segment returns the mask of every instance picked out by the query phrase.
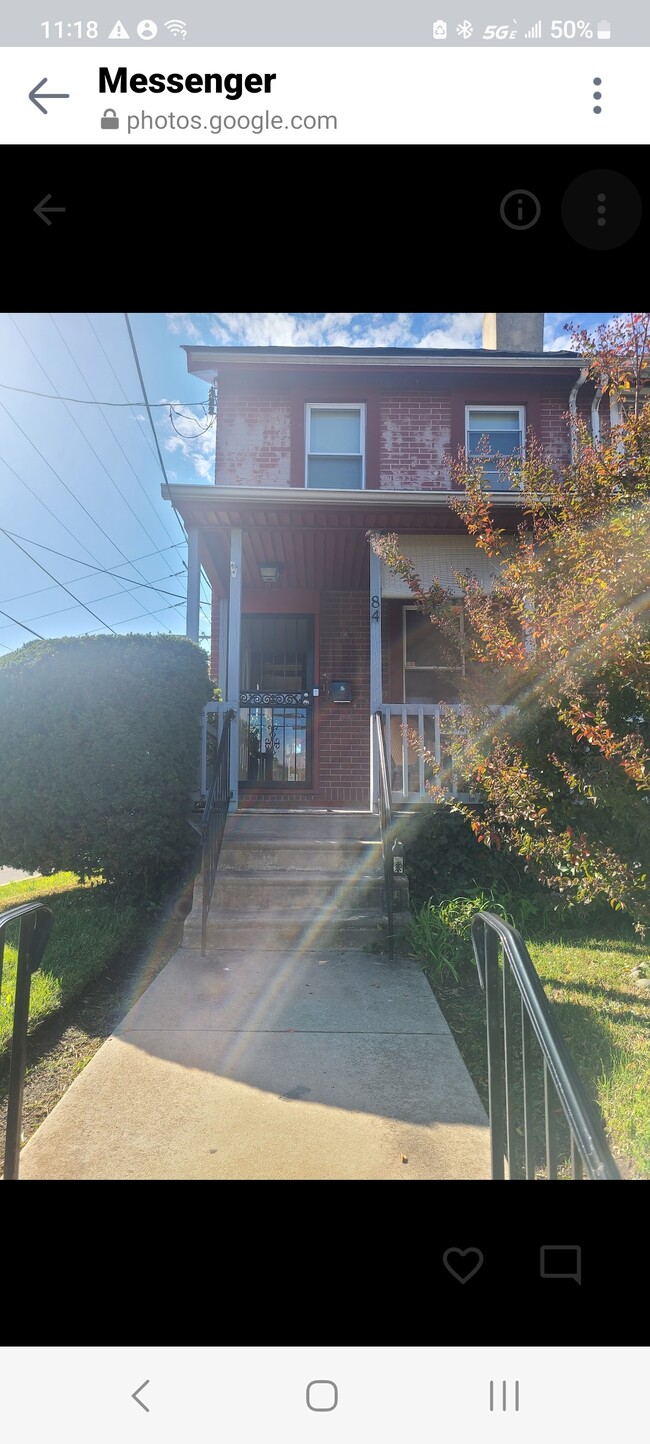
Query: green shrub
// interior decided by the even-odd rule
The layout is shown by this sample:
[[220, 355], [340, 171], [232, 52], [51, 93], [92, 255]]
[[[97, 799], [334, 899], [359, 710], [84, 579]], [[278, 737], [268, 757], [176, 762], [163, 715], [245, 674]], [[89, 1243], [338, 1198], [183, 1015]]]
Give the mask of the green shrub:
[[200, 709], [212, 694], [204, 651], [183, 637], [132, 635], [37, 640], [0, 659], [0, 863], [43, 873], [70, 869], [82, 879], [99, 875], [141, 896], [157, 893], [187, 860], [194, 843], [187, 821], [188, 795], [194, 777]]
[[459, 895], [437, 905], [432, 897], [415, 912], [411, 923], [410, 936], [412, 955], [425, 964], [425, 970], [432, 980], [441, 979], [449, 972], [457, 981], [461, 965], [472, 962], [471, 927], [472, 919], [479, 911], [491, 911], [512, 924], [514, 919], [505, 907], [495, 899], [494, 893], [481, 891], [472, 895]]
[[539, 887], [524, 872], [523, 864], [502, 853], [492, 852], [478, 843], [467, 821], [461, 816], [451, 814], [439, 808], [424, 808], [414, 828], [404, 835], [404, 867], [408, 877], [411, 902], [414, 907], [420, 907], [432, 895], [438, 901], [461, 892], [495, 889], [498, 895], [502, 887], [539, 891]]

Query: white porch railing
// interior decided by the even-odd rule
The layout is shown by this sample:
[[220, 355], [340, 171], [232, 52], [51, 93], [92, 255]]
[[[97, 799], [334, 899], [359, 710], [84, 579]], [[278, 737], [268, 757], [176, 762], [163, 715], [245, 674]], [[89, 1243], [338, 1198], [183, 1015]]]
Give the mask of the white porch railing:
[[[457, 713], [460, 709], [459, 705], [447, 704], [442, 708], [438, 705], [401, 704], [383, 703], [381, 709], [384, 718], [392, 800], [396, 802], [432, 802], [426, 785], [435, 775], [431, 766], [425, 759], [423, 748], [434, 758], [437, 765], [444, 765], [449, 756], [445, 749], [444, 714], [450, 711]], [[458, 779], [451, 772], [449, 776], [449, 794], [473, 801], [472, 794], [458, 791]], [[503, 712], [513, 710], [495, 705], [490, 709], [496, 717]], [[408, 732], [417, 735], [417, 745], [409, 739]]]
[[[423, 754], [423, 747], [434, 757], [438, 766], [444, 759], [444, 740], [441, 734], [441, 709], [439, 705], [400, 704], [384, 703], [381, 708], [384, 720], [392, 799], [398, 802], [431, 801], [425, 785], [434, 775]], [[418, 742], [417, 747], [408, 737], [407, 731], [417, 735]]]
[[[392, 800], [398, 803], [432, 801], [426, 785], [434, 774], [423, 754], [423, 748], [432, 755], [438, 765], [445, 763], [444, 712], [461, 710], [458, 706], [451, 706], [383, 703], [381, 709], [384, 720]], [[231, 754], [231, 783], [234, 806], [238, 795], [237, 777], [232, 774], [238, 773], [239, 706], [232, 702], [208, 703], [202, 714], [199, 778], [200, 800], [205, 801], [211, 780], [211, 768], [222, 731], [225, 714], [232, 708], [236, 715], [232, 723], [233, 743]], [[376, 761], [371, 717], [371, 778], [372, 782], [371, 809], [376, 805]], [[457, 778], [449, 777], [451, 794], [471, 801], [470, 794], [457, 791]], [[495, 705], [491, 710], [495, 716], [513, 710]], [[417, 737], [417, 746], [407, 735], [408, 730]]]

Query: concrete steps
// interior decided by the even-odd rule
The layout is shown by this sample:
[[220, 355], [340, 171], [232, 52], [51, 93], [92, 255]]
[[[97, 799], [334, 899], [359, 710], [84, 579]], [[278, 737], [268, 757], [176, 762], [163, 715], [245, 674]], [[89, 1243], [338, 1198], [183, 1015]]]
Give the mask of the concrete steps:
[[[373, 814], [278, 814], [262, 812], [233, 813], [227, 823], [208, 920], [207, 946], [222, 951], [251, 948], [273, 951], [287, 947], [320, 948], [324, 947], [359, 948], [380, 944], [384, 932], [383, 875], [378, 820]], [[184, 947], [201, 947], [202, 892], [199, 879], [195, 888], [193, 906], [184, 926]], [[402, 886], [402, 906], [408, 909], [408, 898]], [[405, 924], [409, 912], [402, 911], [402, 919]]]

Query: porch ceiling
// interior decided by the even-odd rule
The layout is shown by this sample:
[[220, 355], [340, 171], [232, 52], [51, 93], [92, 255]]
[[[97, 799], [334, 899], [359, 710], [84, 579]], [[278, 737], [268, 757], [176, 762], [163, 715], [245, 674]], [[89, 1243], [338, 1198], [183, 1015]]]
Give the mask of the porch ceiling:
[[[257, 519], [254, 525], [248, 517], [242, 529], [242, 580], [245, 588], [260, 587], [260, 563], [280, 563], [282, 584], [291, 588], [320, 590], [337, 589], [350, 590], [367, 589], [369, 584], [369, 546], [366, 536], [367, 527], [349, 524], [316, 526], [311, 518], [303, 524], [293, 515], [290, 525]], [[228, 576], [230, 557], [230, 527], [236, 523], [226, 522], [221, 526], [202, 533], [203, 546], [213, 562], [217, 574], [222, 580]]]
[[[462, 522], [449, 506], [446, 493], [422, 493], [398, 498], [393, 492], [384, 498], [376, 493], [337, 495], [336, 500], [318, 501], [313, 492], [300, 495], [293, 491], [288, 501], [281, 494], [257, 499], [223, 496], [217, 487], [173, 487], [170, 491], [187, 527], [199, 529], [202, 562], [218, 595], [227, 595], [230, 563], [230, 532], [233, 527], [242, 528], [243, 578], [244, 587], [260, 586], [259, 564], [278, 562], [282, 569], [281, 578], [284, 586], [316, 589], [363, 589], [369, 586], [369, 546], [366, 534], [370, 529], [387, 532], [452, 533], [467, 535]], [[514, 527], [522, 519], [518, 509], [498, 498], [500, 524]]]

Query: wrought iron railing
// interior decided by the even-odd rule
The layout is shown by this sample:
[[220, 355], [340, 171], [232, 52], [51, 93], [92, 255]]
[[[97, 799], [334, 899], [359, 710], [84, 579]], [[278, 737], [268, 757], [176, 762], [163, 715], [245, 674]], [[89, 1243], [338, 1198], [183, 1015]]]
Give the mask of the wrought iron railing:
[[235, 716], [234, 710], [230, 709], [225, 713], [215, 761], [214, 773], [205, 807], [202, 830], [203, 845], [202, 860], [202, 918], [201, 951], [205, 956], [207, 944], [207, 921], [232, 791], [230, 785], [230, 738], [232, 722]]
[[9, 925], [17, 922], [19, 926], [16, 980], [4, 1160], [4, 1180], [17, 1180], [19, 1172], [22, 1113], [31, 976], [40, 966], [51, 931], [53, 916], [50, 908], [39, 902], [30, 902], [15, 907], [0, 915], [0, 987], [1, 991], [6, 930]]
[[557, 1178], [562, 1175], [563, 1131], [566, 1137], [567, 1166], [572, 1179], [617, 1179], [621, 1177], [612, 1157], [598, 1110], [587, 1095], [522, 936], [511, 926], [490, 912], [479, 912], [472, 921], [472, 945], [486, 1001], [489, 1109], [493, 1180], [514, 1179]]
[[391, 839], [392, 835], [392, 812], [387, 753], [382, 713], [379, 709], [374, 716], [376, 746], [378, 762], [378, 803], [383, 869], [385, 901], [388, 925], [388, 945], [389, 957], [392, 961], [394, 954], [394, 885], [393, 860]]

